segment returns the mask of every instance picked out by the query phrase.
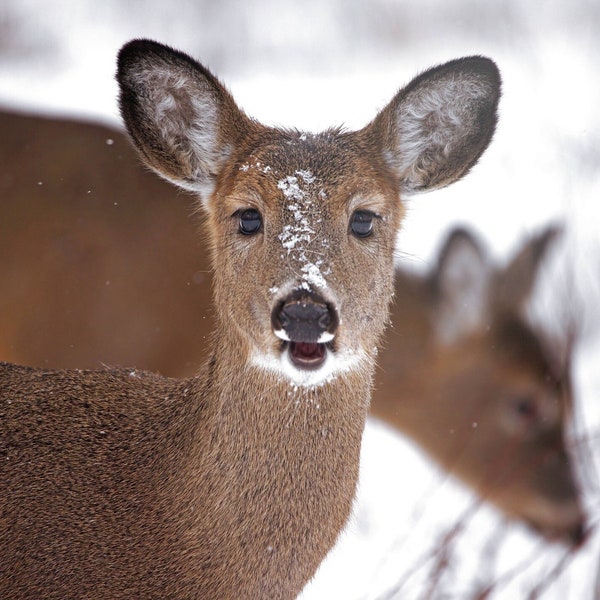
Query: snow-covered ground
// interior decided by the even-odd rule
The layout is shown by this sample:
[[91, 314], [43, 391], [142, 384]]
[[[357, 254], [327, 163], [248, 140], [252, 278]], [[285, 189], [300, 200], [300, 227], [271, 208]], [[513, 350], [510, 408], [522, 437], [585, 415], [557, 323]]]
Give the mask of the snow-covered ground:
[[[556, 219], [566, 222], [566, 234], [547, 269], [531, 309], [533, 316], [560, 338], [565, 317], [575, 316], [582, 332], [575, 359], [578, 436], [595, 431], [599, 424], [600, 360], [600, 169], [600, 5], [593, 0], [550, 0], [543, 4], [516, 0], [464, 1], [423, 0], [419, 2], [318, 0], [181, 1], [57, 0], [4, 0], [0, 5], [0, 104], [25, 110], [84, 117], [117, 125], [115, 55], [122, 43], [134, 37], [151, 37], [194, 54], [221, 77], [247, 112], [264, 122], [315, 130], [342, 123], [351, 128], [363, 125], [420, 69], [461, 55], [484, 54], [496, 60], [503, 74], [504, 88], [499, 129], [493, 143], [471, 175], [453, 187], [411, 200], [404, 230], [399, 234], [400, 260], [411, 268], [423, 269], [434, 254], [443, 232], [456, 223], [468, 224], [478, 231], [501, 260], [523, 236]], [[591, 599], [600, 595], [594, 588], [600, 557], [600, 542], [595, 535], [583, 550], [571, 556], [555, 580], [551, 570], [565, 558], [563, 548], [546, 545], [517, 525], [508, 525], [486, 506], [473, 511], [474, 499], [464, 490], [441, 476], [411, 445], [376, 423], [370, 423], [365, 435], [361, 484], [353, 522], [302, 597], [306, 600], [320, 598], [471, 598], [488, 583], [498, 581], [491, 598]], [[592, 477], [588, 493], [591, 514], [599, 512], [599, 490]], [[436, 588], [432, 574], [441, 559], [447, 561]], [[586, 475], [596, 470], [588, 455]], [[464, 527], [447, 537], [459, 521]], [[548, 585], [535, 596], [535, 587]]]

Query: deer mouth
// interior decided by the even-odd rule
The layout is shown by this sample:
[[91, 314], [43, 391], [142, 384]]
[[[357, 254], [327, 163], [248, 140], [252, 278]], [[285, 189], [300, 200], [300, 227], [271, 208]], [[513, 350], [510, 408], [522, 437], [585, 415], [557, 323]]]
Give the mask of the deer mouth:
[[327, 356], [327, 344], [315, 342], [300, 342], [290, 341], [288, 344], [288, 350], [291, 361], [295, 366], [304, 369], [317, 369], [323, 365]]
[[251, 363], [260, 368], [269, 370], [281, 377], [282, 382], [286, 380], [295, 388], [311, 388], [325, 384], [336, 379], [339, 374], [352, 371], [364, 360], [364, 356], [361, 352], [351, 348], [341, 347], [337, 339], [313, 340], [300, 339], [292, 340], [283, 338], [284, 332], [275, 331], [276, 335], [279, 339], [277, 346], [269, 348], [268, 354], [257, 353], [251, 357]]

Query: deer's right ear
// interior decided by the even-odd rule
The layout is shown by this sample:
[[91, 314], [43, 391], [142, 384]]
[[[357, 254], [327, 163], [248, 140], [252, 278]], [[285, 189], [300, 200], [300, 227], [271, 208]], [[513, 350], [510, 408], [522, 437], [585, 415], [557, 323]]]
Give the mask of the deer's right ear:
[[214, 182], [237, 143], [252, 123], [236, 105], [229, 93], [208, 70], [185, 54], [161, 44], [147, 40], [135, 40], [123, 46], [118, 56], [117, 78], [120, 88], [120, 109], [128, 132], [146, 164], [166, 179], [186, 189], [198, 192], [205, 202], [214, 189]]
[[489, 313], [490, 268], [487, 257], [476, 239], [467, 231], [458, 227], [450, 234], [439, 255], [438, 264], [431, 277], [431, 284], [433, 292], [433, 318], [437, 341], [443, 344], [450, 344], [484, 326]]
[[499, 71], [493, 61], [484, 57], [474, 56], [455, 60], [428, 70], [416, 78], [397, 94], [365, 130], [374, 134], [375, 144], [379, 144], [386, 160], [399, 178], [402, 192], [408, 194], [443, 187], [459, 179], [468, 172], [488, 145], [495, 130], [501, 83]]

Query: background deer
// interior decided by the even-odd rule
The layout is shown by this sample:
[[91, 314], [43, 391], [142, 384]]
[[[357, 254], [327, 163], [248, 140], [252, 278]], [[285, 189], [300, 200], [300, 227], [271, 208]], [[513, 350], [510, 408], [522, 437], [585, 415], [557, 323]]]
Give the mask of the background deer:
[[[208, 255], [185, 198], [141, 167], [122, 133], [96, 125], [0, 113], [0, 128], [6, 134], [0, 144], [0, 159], [4, 166], [0, 223], [2, 255], [12, 259], [0, 262], [2, 289], [0, 300], [1, 359], [39, 366], [88, 368], [104, 364], [127, 364], [173, 376], [188, 376], [205, 360], [214, 318], [208, 302], [211, 278]], [[448, 267], [426, 277], [396, 271], [395, 300], [391, 310], [392, 329], [380, 354], [386, 373], [377, 373], [372, 405], [374, 414], [399, 430], [422, 427], [424, 433], [413, 432], [411, 437], [466, 483], [514, 518], [531, 522], [546, 535], [577, 539], [578, 510], [565, 520], [565, 508], [573, 499], [573, 485], [566, 483], [564, 500], [554, 487], [540, 484], [541, 470], [532, 469], [540, 454], [518, 469], [518, 477], [486, 483], [486, 479], [501, 473], [480, 460], [466, 463], [471, 450], [477, 455], [484, 440], [488, 456], [496, 456], [504, 472], [545, 446], [536, 443], [544, 434], [523, 435], [491, 425], [519, 418], [517, 404], [496, 394], [460, 395], [448, 387], [443, 396], [457, 419], [463, 418], [464, 438], [450, 433], [437, 404], [444, 400], [421, 390], [418, 405], [422, 418], [403, 421], [403, 393], [420, 383], [414, 376], [403, 386], [406, 375], [396, 357], [410, 357], [428, 381], [435, 378], [441, 347], [434, 328], [458, 322], [454, 313], [471, 292], [468, 286], [448, 298], [442, 294], [434, 301], [433, 289]], [[521, 310], [534, 283], [550, 234], [530, 242], [530, 250], [514, 263], [524, 265], [522, 295], [517, 297], [514, 270], [494, 268], [476, 240], [466, 234], [457, 235], [440, 256], [440, 264], [473, 269], [473, 287], [480, 281], [485, 299], [476, 305], [492, 314], [496, 334], [502, 323], [493, 317], [499, 309], [491, 300], [492, 287], [504, 279], [504, 309], [526, 331], [514, 337], [526, 352], [529, 338], [534, 334], [547, 360], [566, 365], [563, 382], [568, 382], [568, 365], [525, 323]], [[489, 369], [498, 363], [500, 354], [489, 347], [493, 332], [481, 336], [464, 328], [443, 353], [471, 352], [473, 366], [462, 373], [465, 386], [479, 363]], [[497, 405], [503, 417], [497, 421], [474, 416], [475, 407], [460, 404]], [[562, 419], [561, 428], [567, 425], [571, 390], [565, 385], [566, 401], [556, 417]], [[522, 415], [525, 433], [535, 428], [540, 416]], [[437, 306], [438, 320], [433, 323], [430, 312]], [[571, 479], [566, 461], [562, 478]], [[513, 384], [508, 377], [503, 380], [502, 389]], [[499, 500], [497, 490], [501, 482], [503, 500]], [[532, 385], [540, 385], [536, 373]]]
[[0, 161], [3, 166], [0, 182], [0, 257], [0, 279], [3, 283], [0, 298], [0, 360], [51, 368], [97, 368], [103, 365], [132, 365], [171, 376], [193, 375], [207, 356], [207, 336], [213, 327], [208, 245], [199, 234], [199, 223], [186, 196], [139, 165], [139, 161], [124, 134], [102, 126], [6, 113], [0, 115]]
[[484, 499], [493, 502], [509, 516], [518, 517], [548, 537], [579, 544], [583, 540], [585, 521], [566, 448], [565, 436], [572, 406], [570, 361], [525, 322], [524, 306], [533, 288], [540, 263], [557, 230], [549, 229], [531, 239], [503, 269], [494, 267], [475, 238], [461, 228], [450, 235], [440, 253], [437, 266], [426, 276], [398, 271], [391, 329], [387, 332], [387, 351], [382, 353], [371, 407], [372, 413], [411, 437], [443, 468], [463, 480]]
[[376, 348], [388, 318], [388, 304], [393, 291], [393, 242], [403, 214], [398, 195], [446, 185], [464, 175], [489, 143], [495, 127], [500, 75], [491, 60], [477, 57], [456, 60], [426, 72], [411, 82], [361, 131], [346, 133], [335, 129], [316, 135], [265, 127], [245, 115], [214, 76], [188, 56], [154, 42], [140, 40], [127, 45], [120, 51], [118, 72], [122, 114], [132, 139], [147, 164], [168, 180], [199, 195], [205, 216], [214, 275], [215, 322], [208, 357], [196, 377], [176, 381], [145, 372], [117, 369], [98, 371], [45, 371], [3, 363], [0, 367], [1, 398], [0, 547], [0, 595], [7, 597], [170, 597], [292, 597], [297, 595], [335, 541], [350, 512], [356, 485], [361, 437], [368, 405]]

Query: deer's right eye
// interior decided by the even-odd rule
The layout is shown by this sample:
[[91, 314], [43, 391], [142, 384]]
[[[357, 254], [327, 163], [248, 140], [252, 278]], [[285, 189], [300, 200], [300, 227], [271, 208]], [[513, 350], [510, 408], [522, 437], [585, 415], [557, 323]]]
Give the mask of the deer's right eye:
[[262, 224], [262, 216], [258, 210], [252, 208], [250, 209], [246, 209], [240, 212], [239, 217], [239, 232], [245, 235], [252, 235], [257, 233], [260, 231]]

